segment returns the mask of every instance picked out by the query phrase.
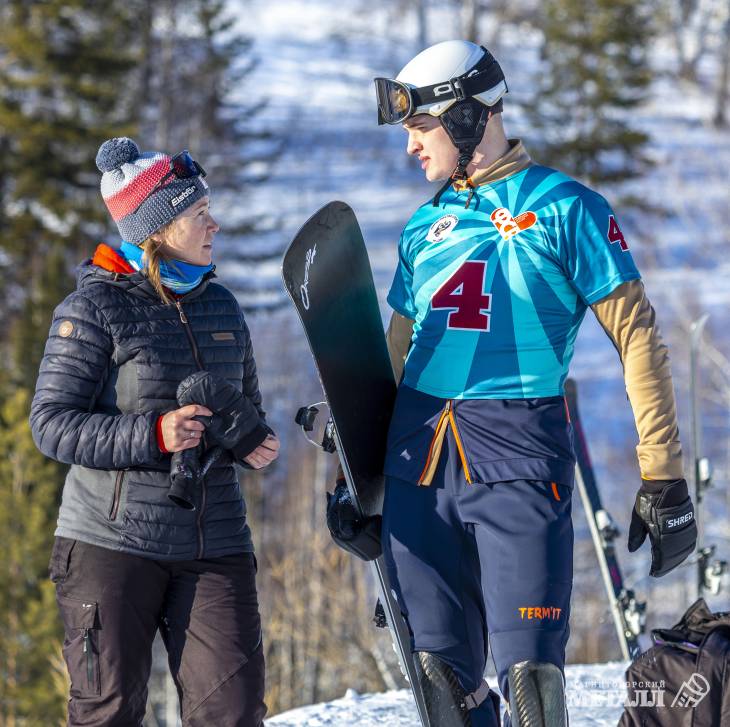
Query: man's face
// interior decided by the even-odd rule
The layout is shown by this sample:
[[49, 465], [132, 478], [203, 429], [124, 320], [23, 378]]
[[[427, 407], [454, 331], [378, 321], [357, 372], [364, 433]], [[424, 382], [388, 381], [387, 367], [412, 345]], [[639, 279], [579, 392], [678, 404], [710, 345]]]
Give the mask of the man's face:
[[427, 114], [418, 114], [407, 120], [402, 126], [408, 134], [407, 153], [418, 157], [428, 181], [435, 181], [449, 177], [457, 165], [458, 159], [458, 152], [438, 119]]

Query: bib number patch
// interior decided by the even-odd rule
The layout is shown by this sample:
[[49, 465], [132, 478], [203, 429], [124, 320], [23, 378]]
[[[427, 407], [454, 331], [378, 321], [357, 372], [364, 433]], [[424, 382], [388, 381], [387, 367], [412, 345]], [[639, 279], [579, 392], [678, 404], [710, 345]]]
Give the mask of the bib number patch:
[[447, 328], [452, 329], [490, 331], [491, 294], [484, 292], [484, 288], [487, 264], [485, 261], [467, 261], [449, 278], [442, 284], [432, 297], [431, 306], [432, 310], [451, 309], [447, 319]]

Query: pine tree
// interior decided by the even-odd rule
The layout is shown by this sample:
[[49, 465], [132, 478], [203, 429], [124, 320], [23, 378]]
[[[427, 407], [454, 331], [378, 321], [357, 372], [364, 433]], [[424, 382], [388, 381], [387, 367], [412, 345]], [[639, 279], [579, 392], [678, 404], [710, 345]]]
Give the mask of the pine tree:
[[644, 101], [651, 79], [647, 53], [652, 31], [649, 3], [632, 0], [547, 0], [542, 5], [541, 24], [544, 36], [536, 93], [526, 105], [531, 124], [541, 137], [533, 143], [538, 160], [574, 175], [590, 184], [618, 181], [639, 175], [650, 163], [641, 151], [648, 139], [647, 135], [632, 127], [631, 112]]
[[133, 131], [134, 106], [127, 81], [133, 71], [136, 44], [134, 3], [95, 3], [90, 0], [51, 0], [41, 3], [28, 0], [8, 0], [0, 5], [0, 352], [2, 359], [0, 386], [0, 531], [3, 541], [3, 566], [0, 570], [0, 723], [6, 725], [59, 724], [64, 714], [66, 693], [65, 672], [61, 656], [61, 624], [47, 570], [64, 468], [46, 459], [35, 447], [28, 426], [28, 410], [53, 307], [72, 289], [72, 267], [90, 253], [105, 223], [105, 211], [99, 196], [99, 175], [93, 163], [99, 144], [107, 138]]
[[[24, 357], [18, 384], [32, 386], [40, 354], [35, 339], [47, 331], [52, 307], [72, 288], [71, 270], [90, 250], [103, 227], [105, 211], [99, 199], [99, 177], [93, 161], [99, 144], [107, 138], [129, 132], [134, 111], [125, 82], [134, 66], [136, 20], [133, 10], [123, 3], [101, 4], [86, 0], [51, 0], [41, 3], [24, 0], [9, 0], [0, 6], [0, 181], [0, 264], [2, 268], [0, 345], [7, 347], [9, 337], [17, 340]], [[55, 269], [49, 278], [49, 263]]]
[[[150, 6], [152, 32], [143, 42], [143, 82], [151, 100], [142, 107], [140, 138], [170, 152], [188, 148], [206, 169], [213, 192], [213, 212], [223, 212], [222, 231], [217, 238], [216, 263], [226, 276], [227, 282], [244, 306], [261, 293], [276, 306], [286, 303], [277, 279], [275, 291], [255, 289], [250, 271], [255, 265], [274, 262], [281, 256], [280, 220], [277, 214], [252, 215], [245, 198], [250, 189], [266, 180], [282, 149], [281, 143], [256, 118], [267, 102], [259, 90], [249, 92], [251, 76], [257, 65], [252, 37], [238, 32], [227, 3], [220, 0], [161, 0]], [[185, 27], [184, 37], [176, 28]], [[246, 269], [244, 276], [237, 272]]]
[[0, 409], [0, 482], [0, 531], [3, 543], [2, 567], [0, 571], [0, 701], [0, 725], [46, 724], [59, 724], [64, 714], [66, 689], [60, 658], [62, 631], [55, 602], [54, 587], [48, 578], [48, 563], [52, 548], [60, 467], [47, 459], [37, 450], [31, 436], [27, 415], [31, 397], [29, 391], [21, 388], [7, 395], [7, 379], [2, 386]]

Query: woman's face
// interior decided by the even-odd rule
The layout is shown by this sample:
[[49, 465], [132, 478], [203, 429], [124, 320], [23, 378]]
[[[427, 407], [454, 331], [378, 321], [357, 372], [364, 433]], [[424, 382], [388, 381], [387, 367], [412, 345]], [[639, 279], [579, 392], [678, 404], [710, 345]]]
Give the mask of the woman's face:
[[220, 228], [211, 215], [209, 207], [210, 198], [206, 195], [177, 216], [165, 231], [163, 241], [160, 250], [166, 257], [201, 266], [210, 265], [212, 260], [212, 247], [213, 237]]

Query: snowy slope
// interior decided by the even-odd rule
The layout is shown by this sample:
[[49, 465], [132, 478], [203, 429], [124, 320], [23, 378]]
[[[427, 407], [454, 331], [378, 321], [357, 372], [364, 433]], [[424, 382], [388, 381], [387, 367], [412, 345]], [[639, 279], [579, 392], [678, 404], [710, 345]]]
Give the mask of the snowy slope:
[[[293, 710], [277, 715], [266, 722], [267, 727], [349, 727], [354, 724], [360, 727], [419, 727], [419, 722], [410, 692], [404, 690], [379, 694], [359, 695], [351, 689], [343, 698], [327, 703], [319, 704]], [[602, 665], [574, 665], [567, 668], [567, 694], [571, 727], [615, 727], [622, 712], [622, 703], [625, 696], [624, 673], [626, 665], [621, 663], [611, 663]]]

